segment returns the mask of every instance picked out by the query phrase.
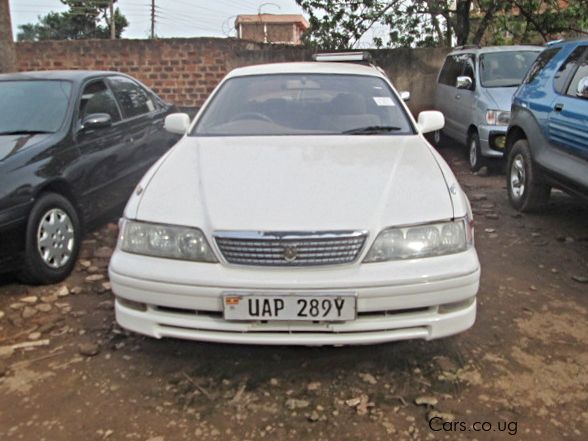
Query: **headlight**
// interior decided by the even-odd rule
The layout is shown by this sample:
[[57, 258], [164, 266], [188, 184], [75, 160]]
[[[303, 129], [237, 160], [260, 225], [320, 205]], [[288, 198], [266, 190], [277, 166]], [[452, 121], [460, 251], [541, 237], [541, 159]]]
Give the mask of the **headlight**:
[[121, 226], [119, 240], [120, 249], [126, 252], [143, 255], [166, 258], [214, 263], [218, 262], [209, 245], [204, 235], [199, 229], [195, 228], [147, 223], [128, 220], [124, 220]]
[[419, 258], [453, 254], [467, 250], [473, 243], [473, 224], [465, 218], [453, 221], [399, 228], [395, 227], [386, 229], [380, 232], [363, 262], [367, 263]]
[[508, 125], [510, 120], [511, 112], [509, 111], [491, 110], [487, 110], [486, 115], [486, 123], [489, 125]]

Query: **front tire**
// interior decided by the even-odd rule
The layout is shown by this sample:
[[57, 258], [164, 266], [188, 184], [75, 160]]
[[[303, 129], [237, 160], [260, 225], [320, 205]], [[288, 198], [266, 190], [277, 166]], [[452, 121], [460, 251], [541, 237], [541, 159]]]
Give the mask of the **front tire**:
[[530, 212], [535, 211], [543, 207], [547, 202], [550, 196], [551, 187], [543, 182], [541, 176], [540, 172], [532, 159], [527, 139], [521, 139], [515, 142], [508, 155], [507, 168], [507, 189], [510, 202], [513, 207], [519, 211], [524, 212]]
[[434, 146], [438, 148], [441, 147], [444, 142], [444, 136], [441, 130], [437, 130], [433, 132], [432, 137], [432, 142]]
[[468, 160], [471, 172], [477, 172], [485, 165], [485, 161], [481, 153], [480, 142], [478, 132], [472, 131], [468, 137], [467, 146], [468, 144]]
[[53, 193], [46, 193], [39, 198], [32, 209], [27, 223], [24, 264], [19, 274], [19, 279], [25, 283], [34, 284], [50, 284], [57, 283], [65, 279], [71, 272], [74, 266], [78, 255], [81, 239], [81, 229], [78, 215], [72, 204], [61, 195]]

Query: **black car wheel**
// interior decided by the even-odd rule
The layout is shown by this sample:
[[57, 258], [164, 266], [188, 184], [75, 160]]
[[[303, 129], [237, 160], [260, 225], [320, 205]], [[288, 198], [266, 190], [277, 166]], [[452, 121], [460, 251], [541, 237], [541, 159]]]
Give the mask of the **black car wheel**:
[[472, 172], [478, 172], [485, 163], [484, 159], [481, 153], [479, 136], [477, 132], [473, 131], [468, 137], [467, 145], [468, 147], [468, 160], [470, 168]]
[[45, 193], [37, 200], [30, 213], [27, 225], [25, 251], [25, 262], [19, 274], [21, 280], [27, 283], [36, 284], [50, 284], [60, 282], [70, 274], [75, 264], [79, 249], [81, 238], [80, 224], [78, 215], [72, 204], [61, 195], [53, 193]]
[[434, 130], [432, 137], [433, 145], [436, 147], [441, 147], [441, 144], [442, 146], [444, 140], [444, 136], [441, 130], [436, 130], [435, 132]]
[[508, 155], [507, 170], [507, 189], [510, 202], [513, 207], [518, 210], [524, 212], [529, 212], [534, 211], [542, 207], [548, 201], [551, 191], [551, 187], [543, 182], [539, 171], [533, 162], [527, 140], [521, 139], [515, 142]]

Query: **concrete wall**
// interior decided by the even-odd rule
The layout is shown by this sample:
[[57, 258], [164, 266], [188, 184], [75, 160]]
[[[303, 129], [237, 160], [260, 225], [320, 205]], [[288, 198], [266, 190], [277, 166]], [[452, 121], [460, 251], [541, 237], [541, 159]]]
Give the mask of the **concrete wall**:
[[[165, 99], [184, 107], [199, 108], [209, 94], [228, 71], [241, 66], [264, 63], [310, 60], [313, 52], [303, 47], [284, 45], [267, 45], [234, 39], [196, 38], [189, 39], [133, 40], [104, 40], [23, 42], [15, 44], [18, 71], [68, 69], [114, 70], [127, 73], [139, 79]], [[414, 113], [431, 107], [436, 76], [446, 53], [447, 49], [394, 49], [371, 51], [377, 63], [384, 68], [399, 90], [409, 90], [412, 94], [410, 106]]]

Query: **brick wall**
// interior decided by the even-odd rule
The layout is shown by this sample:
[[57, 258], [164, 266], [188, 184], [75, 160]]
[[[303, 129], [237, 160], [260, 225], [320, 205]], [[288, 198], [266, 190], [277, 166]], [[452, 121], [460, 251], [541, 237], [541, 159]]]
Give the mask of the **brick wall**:
[[[135, 77], [150, 87], [164, 99], [183, 107], [198, 108], [226, 73], [236, 67], [262, 63], [309, 60], [312, 54], [311, 50], [301, 47], [282, 45], [267, 45], [233, 39], [195, 38], [190, 39], [132, 40], [95, 40], [73, 41], [21, 42], [16, 45], [18, 71], [69, 69], [110, 70], [125, 72]], [[409, 107], [415, 112], [432, 107], [432, 94], [437, 73], [447, 51], [443, 49], [395, 49], [371, 51], [376, 60], [388, 73], [399, 90], [409, 90], [414, 94]]]

